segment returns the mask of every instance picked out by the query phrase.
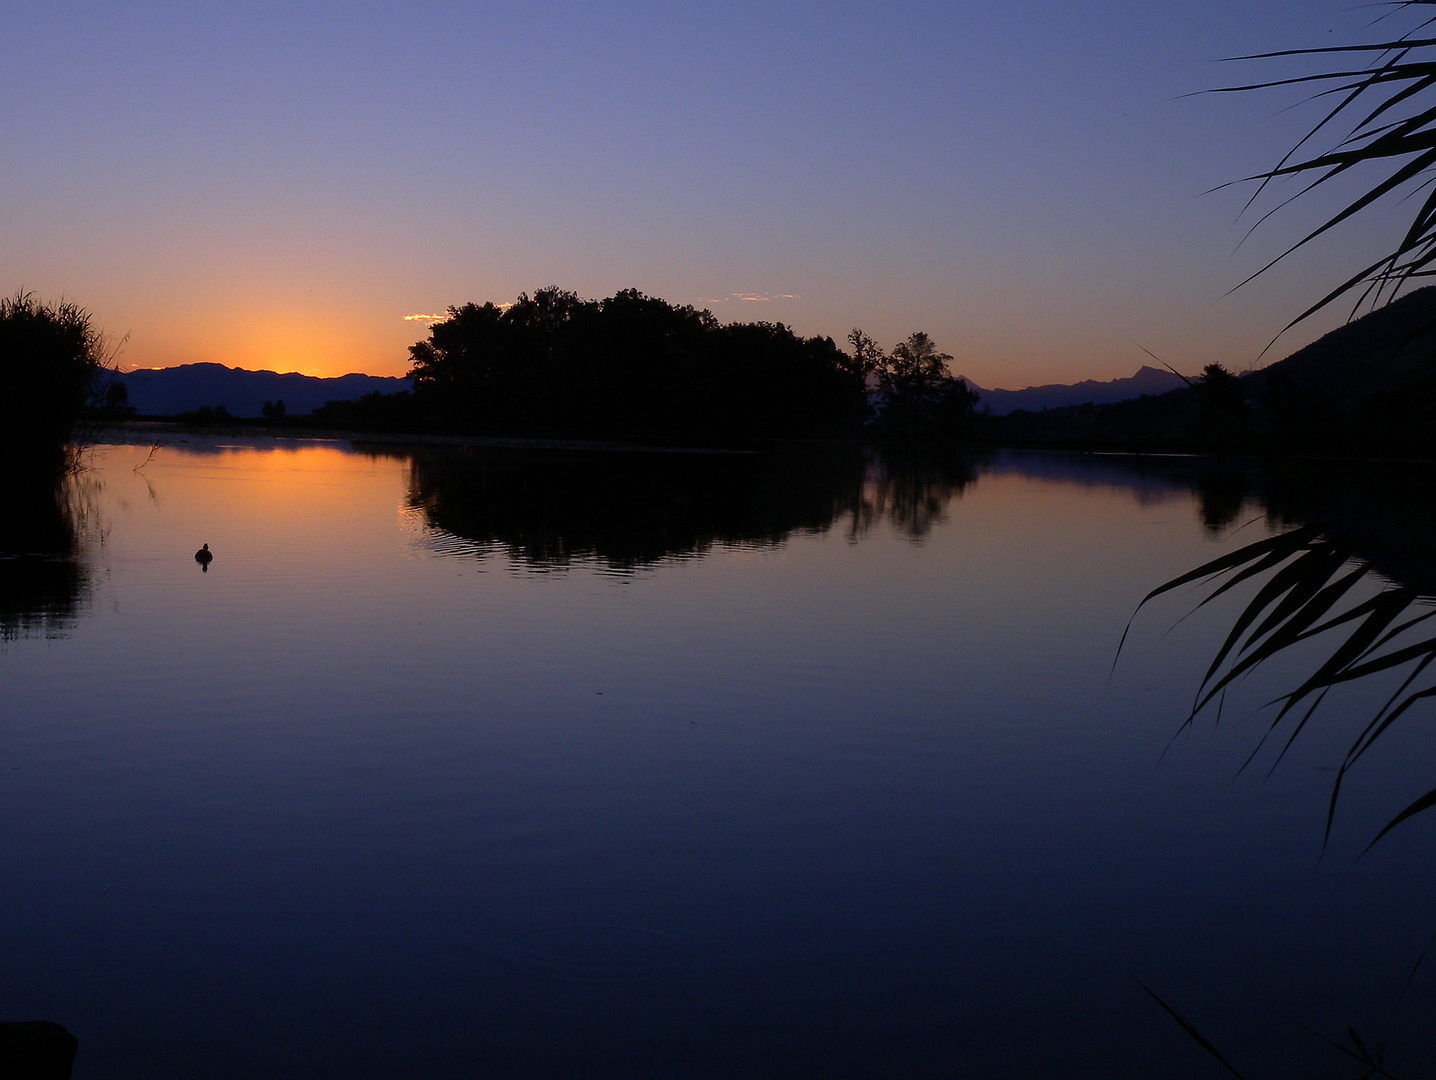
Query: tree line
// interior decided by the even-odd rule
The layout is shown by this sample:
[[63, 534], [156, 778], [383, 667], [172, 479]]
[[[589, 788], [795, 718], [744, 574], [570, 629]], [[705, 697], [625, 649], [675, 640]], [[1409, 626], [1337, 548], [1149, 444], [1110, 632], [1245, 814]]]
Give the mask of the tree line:
[[888, 354], [858, 329], [849, 336], [854, 351], [844, 351], [829, 337], [801, 337], [780, 322], [722, 323], [710, 312], [625, 290], [601, 300], [586, 300], [569, 291], [547, 287], [503, 306], [490, 303], [455, 306], [410, 350], [412, 395], [377, 395], [352, 403], [332, 403], [319, 419], [340, 424], [506, 436], [677, 439], [852, 436], [867, 431], [914, 438], [962, 435], [972, 422], [978, 395], [947, 368], [952, 357], [939, 351], [926, 334], [915, 334]]
[[[312, 417], [311, 423], [355, 428], [523, 437], [678, 440], [720, 440], [781, 437], [849, 437], [870, 433], [906, 439], [953, 438], [970, 434], [979, 395], [948, 369], [951, 359], [924, 333], [914, 333], [888, 353], [859, 329], [850, 333], [846, 351], [828, 337], [803, 337], [779, 322], [721, 323], [711, 312], [626, 290], [596, 301], [559, 288], [544, 288], [506, 305], [470, 303], [453, 308], [409, 349], [412, 392], [331, 403]], [[124, 416], [123, 385], [107, 378], [103, 342], [88, 313], [68, 302], [48, 306], [23, 293], [0, 302], [0, 376], [6, 389], [0, 431], [12, 454], [59, 466], [81, 416]], [[264, 413], [269, 424], [290, 421], [282, 402], [267, 402]], [[188, 418], [195, 422], [232, 421], [227, 412], [217, 407]]]

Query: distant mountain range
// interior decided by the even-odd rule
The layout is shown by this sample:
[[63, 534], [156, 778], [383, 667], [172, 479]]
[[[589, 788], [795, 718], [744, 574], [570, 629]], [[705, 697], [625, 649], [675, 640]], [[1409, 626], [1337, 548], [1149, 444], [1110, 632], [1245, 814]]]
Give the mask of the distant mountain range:
[[[1245, 397], [1259, 426], [1280, 422], [1286, 433], [1304, 444], [1317, 445], [1316, 431], [1346, 430], [1347, 443], [1379, 445], [1383, 428], [1432, 428], [1427, 404], [1436, 367], [1436, 288], [1417, 290], [1328, 334], [1285, 359], [1241, 376]], [[1113, 443], [1159, 446], [1191, 426], [1192, 392], [1175, 372], [1144, 365], [1132, 377], [1005, 390], [977, 388], [981, 405], [1003, 421], [995, 435], [1001, 440], [1063, 444]], [[390, 394], [412, 388], [408, 379], [357, 374], [328, 378], [231, 368], [213, 362], [137, 371], [118, 375], [138, 416], [168, 416], [222, 406], [234, 417], [260, 417], [264, 403], [283, 400], [288, 416], [301, 417], [331, 401], [348, 402], [373, 393]]]
[[1133, 376], [1109, 381], [1086, 380], [1073, 384], [1050, 384], [1018, 390], [995, 389], [989, 390], [974, 386], [980, 392], [980, 406], [985, 406], [994, 416], [1004, 416], [1017, 410], [1038, 411], [1046, 409], [1087, 404], [1108, 404], [1152, 394], [1161, 394], [1184, 386], [1182, 379], [1172, 371], [1144, 365]]
[[196, 363], [161, 369], [142, 369], [120, 374], [117, 380], [127, 388], [128, 402], [140, 416], [169, 416], [222, 405], [233, 417], [259, 417], [265, 402], [283, 401], [287, 415], [301, 416], [323, 406], [327, 401], [351, 401], [371, 393], [392, 393], [410, 389], [409, 379], [352, 373], [330, 379], [299, 374], [234, 368], [215, 363]]
[[1333, 331], [1282, 360], [1240, 375], [1231, 387], [1198, 385], [1124, 400], [1010, 412], [991, 420], [991, 439], [1004, 444], [1179, 452], [1210, 450], [1358, 457], [1436, 458], [1436, 290], [1436, 285], [1413, 291]]
[[[283, 399], [288, 416], [303, 416], [330, 401], [351, 401], [375, 392], [387, 394], [412, 389], [408, 379], [353, 373], [331, 378], [229, 367], [215, 363], [193, 363], [170, 368], [137, 370], [117, 376], [127, 389], [129, 403], [140, 416], [169, 416], [222, 406], [234, 417], [259, 417], [264, 403]], [[1143, 366], [1131, 377], [1102, 382], [1090, 379], [1071, 385], [1052, 384], [1016, 390], [974, 388], [981, 394], [981, 404], [1000, 417], [1018, 409], [1033, 411], [1087, 403], [1102, 404], [1170, 391], [1183, 385], [1179, 377], [1169, 371]]]

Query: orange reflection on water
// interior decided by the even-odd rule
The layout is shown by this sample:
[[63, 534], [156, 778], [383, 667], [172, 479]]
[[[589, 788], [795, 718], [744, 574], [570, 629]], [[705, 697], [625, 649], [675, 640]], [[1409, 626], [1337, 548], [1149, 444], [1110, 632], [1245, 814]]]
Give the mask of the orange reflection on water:
[[257, 446], [233, 442], [197, 440], [184, 445], [162, 447], [143, 465], [147, 450], [139, 447], [109, 447], [102, 461], [107, 509], [128, 519], [116, 539], [126, 550], [145, 557], [189, 551], [207, 542], [216, 555], [213, 573], [234, 565], [279, 558], [286, 563], [321, 563], [334, 555], [332, 540], [339, 533], [349, 548], [392, 548], [396, 539], [395, 522], [401, 515], [405, 466], [400, 460], [356, 454], [344, 444], [274, 442]]

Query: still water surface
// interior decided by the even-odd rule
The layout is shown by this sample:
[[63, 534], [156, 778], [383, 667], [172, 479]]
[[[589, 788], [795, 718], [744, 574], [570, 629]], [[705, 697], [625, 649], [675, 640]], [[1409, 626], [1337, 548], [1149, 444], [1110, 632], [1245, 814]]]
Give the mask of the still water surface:
[[[1396, 1007], [1409, 970], [1436, 926], [1436, 836], [1420, 822], [1353, 866], [1373, 830], [1432, 781], [1430, 732], [1413, 726], [1351, 786], [1331, 851], [1318, 863], [1330, 772], [1346, 743], [1316, 731], [1270, 776], [1237, 774], [1262, 721], [1243, 719], [1298, 669], [1269, 671], [1222, 720], [1172, 740], [1233, 608], [1216, 604], [1181, 622], [1199, 595], [1185, 592], [1141, 615], [1109, 682], [1116, 646], [1139, 598], [1159, 583], [1262, 533], [1261, 506], [1191, 463], [1013, 454], [946, 464], [758, 456], [429, 448], [220, 440], [98, 447], [64, 518], [8, 544], [54, 547], [46, 561], [8, 559], [0, 588], [0, 1019], [53, 1019], [80, 1037], [76, 1078], [1216, 1076], [1221, 1070], [1152, 1002], [1139, 979], [1195, 1021], [1251, 1077], [1346, 1075], [1341, 1059], [1285, 1016], [1336, 1037], [1349, 1019], [1415, 1076], [1436, 1065], [1436, 975], [1422, 969]], [[204, 573], [191, 556], [206, 541], [217, 557]]]

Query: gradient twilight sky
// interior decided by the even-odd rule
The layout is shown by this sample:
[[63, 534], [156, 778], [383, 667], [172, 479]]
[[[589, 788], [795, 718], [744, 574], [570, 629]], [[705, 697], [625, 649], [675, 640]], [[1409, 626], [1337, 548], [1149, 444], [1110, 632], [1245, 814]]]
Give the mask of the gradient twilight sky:
[[[126, 368], [204, 361], [315, 374], [401, 374], [426, 324], [403, 319], [473, 300], [503, 301], [552, 283], [594, 298], [628, 287], [713, 310], [724, 321], [766, 319], [841, 340], [855, 324], [887, 345], [921, 328], [955, 356], [954, 369], [986, 387], [1127, 376], [1148, 359], [1137, 342], [1184, 371], [1214, 360], [1245, 369], [1288, 320], [1390, 236], [1400, 212], [1383, 211], [1231, 297], [1224, 293], [1318, 218], [1317, 203], [1280, 215], [1239, 248], [1243, 191], [1201, 192], [1274, 163], [1313, 115], [1289, 94], [1180, 96], [1278, 69], [1214, 64], [1232, 54], [1356, 39], [1375, 16], [1342, 0], [1114, 0], [1099, 7], [1060, 0], [854, 3], [187, 3], [105, 4], [25, 1], [7, 6], [0, 55], [0, 289], [79, 301], [123, 347]], [[1338, 313], [1287, 334], [1266, 359], [1283, 355], [1339, 321]]]

